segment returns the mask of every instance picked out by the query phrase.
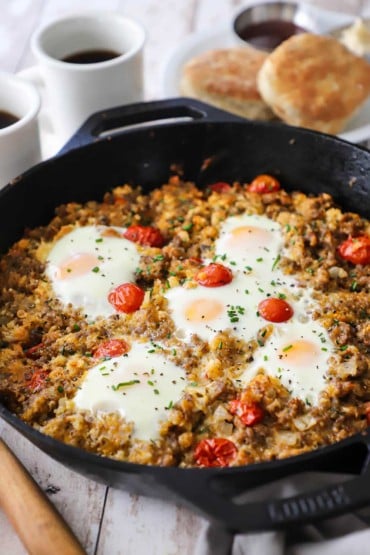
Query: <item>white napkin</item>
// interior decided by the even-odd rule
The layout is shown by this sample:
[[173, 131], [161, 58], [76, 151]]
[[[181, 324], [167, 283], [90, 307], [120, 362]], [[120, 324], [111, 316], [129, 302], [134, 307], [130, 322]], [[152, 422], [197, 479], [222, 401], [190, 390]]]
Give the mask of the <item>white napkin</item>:
[[[283, 531], [276, 531], [233, 535], [217, 524], [205, 524], [199, 537], [194, 555], [365, 555], [370, 552], [370, 507], [357, 512], [319, 522], [314, 524], [308, 524], [299, 526], [295, 525]], [[298, 475], [266, 485], [238, 496], [238, 501], [255, 501], [263, 499], [281, 498], [311, 490], [333, 483], [339, 483], [354, 477], [350, 475], [318, 473], [303, 473]]]

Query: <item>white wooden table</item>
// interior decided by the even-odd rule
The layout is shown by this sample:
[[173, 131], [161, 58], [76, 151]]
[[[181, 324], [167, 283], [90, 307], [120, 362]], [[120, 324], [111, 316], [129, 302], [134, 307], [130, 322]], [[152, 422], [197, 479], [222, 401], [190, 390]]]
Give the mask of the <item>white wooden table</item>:
[[[194, 552], [194, 548], [204, 521], [184, 508], [160, 501], [138, 497], [98, 484], [67, 469], [34, 447], [6, 424], [0, 420], [0, 434], [6, 441], [50, 498], [74, 531], [89, 555], [187, 555]], [[29, 48], [29, 39], [34, 29], [54, 18], [82, 9], [114, 9], [140, 20], [147, 29], [148, 37], [145, 52], [145, 96], [147, 100], [160, 98], [160, 76], [163, 65], [173, 50], [190, 33], [201, 32], [229, 22], [233, 14], [248, 2], [244, 0], [91, 0], [87, 2], [82, 0], [0, 0], [0, 70], [15, 73], [34, 64]], [[25, 555], [25, 550], [0, 509], [0, 555]], [[315, 4], [356, 14], [361, 10], [370, 16], [370, 2], [358, 0], [311, 0]]]

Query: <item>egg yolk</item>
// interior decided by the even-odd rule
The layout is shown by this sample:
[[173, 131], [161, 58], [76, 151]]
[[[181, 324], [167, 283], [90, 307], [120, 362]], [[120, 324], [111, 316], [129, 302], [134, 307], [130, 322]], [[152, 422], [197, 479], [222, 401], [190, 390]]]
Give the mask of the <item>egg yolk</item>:
[[98, 259], [95, 255], [88, 253], [76, 253], [63, 261], [57, 268], [55, 272], [55, 278], [60, 280], [71, 279], [76, 277], [81, 276], [89, 272], [98, 265]]
[[224, 309], [224, 305], [213, 299], [196, 299], [186, 307], [185, 314], [187, 320], [197, 323], [211, 321], [218, 317]]
[[271, 243], [271, 234], [268, 230], [261, 228], [253, 226], [243, 226], [233, 229], [231, 232], [227, 242], [230, 247], [243, 247], [243, 249], [254, 249], [258, 248], [263, 247]]
[[283, 361], [296, 367], [302, 367], [314, 364], [316, 359], [320, 354], [318, 349], [316, 345], [309, 341], [303, 340], [299, 340], [291, 344], [288, 344], [281, 348], [279, 354], [279, 359]]

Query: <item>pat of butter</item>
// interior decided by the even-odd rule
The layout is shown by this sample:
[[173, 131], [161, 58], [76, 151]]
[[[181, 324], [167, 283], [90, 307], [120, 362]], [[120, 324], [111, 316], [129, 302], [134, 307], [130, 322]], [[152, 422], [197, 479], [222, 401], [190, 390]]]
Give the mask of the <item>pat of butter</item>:
[[370, 54], [370, 31], [366, 25], [364, 24], [363, 20], [359, 18], [355, 22], [354, 24], [347, 28], [342, 31], [340, 38], [340, 42], [346, 46], [351, 52], [359, 56]]
[[77, 408], [95, 413], [119, 412], [128, 422], [132, 421], [134, 425], [133, 436], [145, 440], [155, 439], [158, 435], [160, 422], [166, 419], [169, 409], [181, 396], [183, 390], [187, 384], [184, 369], [178, 366], [154, 349], [152, 343], [133, 343], [129, 352], [125, 355], [103, 361], [89, 369], [74, 399]]

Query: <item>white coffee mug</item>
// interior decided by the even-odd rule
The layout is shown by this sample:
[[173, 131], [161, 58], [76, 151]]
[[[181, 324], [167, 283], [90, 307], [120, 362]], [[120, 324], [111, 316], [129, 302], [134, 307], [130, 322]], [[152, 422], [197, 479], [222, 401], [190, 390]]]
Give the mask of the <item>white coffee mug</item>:
[[[40, 77], [39, 84], [45, 85], [45, 96], [53, 127], [61, 142], [66, 141], [92, 113], [112, 107], [143, 100], [143, 48], [145, 41], [145, 30], [139, 23], [118, 13], [112, 12], [92, 11], [70, 16], [53, 22], [35, 32], [31, 40], [31, 48], [40, 68]], [[72, 63], [64, 60], [72, 55], [102, 50], [115, 52], [117, 56], [107, 60], [90, 63]]]
[[0, 129], [0, 187], [4, 186], [20, 174], [41, 160], [40, 140], [37, 117], [40, 107], [40, 97], [35, 87], [31, 84], [12, 74], [0, 72], [0, 111], [4, 121], [6, 116], [10, 115], [14, 117], [14, 122]]

